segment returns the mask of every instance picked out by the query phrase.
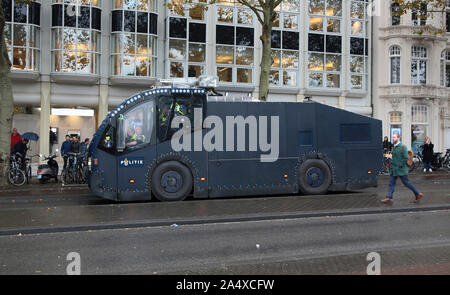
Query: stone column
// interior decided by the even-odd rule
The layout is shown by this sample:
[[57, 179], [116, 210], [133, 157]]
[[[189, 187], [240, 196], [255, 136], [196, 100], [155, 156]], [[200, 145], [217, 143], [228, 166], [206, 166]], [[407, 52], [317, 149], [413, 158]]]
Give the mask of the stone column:
[[97, 124], [97, 128], [99, 127], [102, 122], [105, 118], [108, 112], [108, 102], [109, 90], [109, 86], [105, 84], [101, 84], [99, 87], [99, 98], [98, 111], [97, 118], [98, 116]]
[[345, 109], [346, 101], [346, 97], [344, 96], [339, 96], [338, 99], [337, 103], [337, 107], [341, 109]]
[[[51, 96], [50, 92], [51, 88], [50, 82], [41, 82], [41, 103], [40, 108], [41, 106], [40, 119], [40, 128], [39, 149], [39, 153], [44, 155], [48, 155], [50, 143], [49, 142], [50, 114], [51, 116]], [[39, 162], [43, 163], [43, 158], [41, 158]]]

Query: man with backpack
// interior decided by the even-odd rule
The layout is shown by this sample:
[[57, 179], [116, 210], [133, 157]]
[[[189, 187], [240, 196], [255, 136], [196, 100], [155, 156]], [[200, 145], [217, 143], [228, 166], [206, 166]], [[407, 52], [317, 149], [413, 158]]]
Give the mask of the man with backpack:
[[415, 197], [414, 203], [417, 203], [423, 196], [423, 194], [419, 192], [409, 180], [408, 177], [409, 168], [407, 163], [409, 159], [407, 147], [402, 144], [400, 135], [397, 133], [393, 133], [393, 139], [394, 147], [392, 155], [392, 162], [390, 168], [390, 179], [388, 196], [380, 202], [386, 203], [384, 204], [392, 203], [393, 194], [395, 189], [397, 178], [400, 177], [402, 183], [414, 193]]

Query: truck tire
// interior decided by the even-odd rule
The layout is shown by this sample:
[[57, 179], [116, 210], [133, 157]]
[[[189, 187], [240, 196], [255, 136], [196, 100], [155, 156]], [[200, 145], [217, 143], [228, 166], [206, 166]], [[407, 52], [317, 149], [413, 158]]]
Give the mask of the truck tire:
[[181, 201], [185, 199], [192, 190], [192, 183], [193, 179], [190, 170], [184, 165], [176, 161], [169, 161], [161, 164], [156, 167], [152, 175], [151, 179], [152, 191], [157, 199], [161, 201]]
[[332, 182], [330, 169], [326, 163], [322, 160], [316, 159], [309, 159], [302, 163], [299, 169], [298, 180], [299, 188], [302, 193], [308, 195], [314, 195], [325, 194]]

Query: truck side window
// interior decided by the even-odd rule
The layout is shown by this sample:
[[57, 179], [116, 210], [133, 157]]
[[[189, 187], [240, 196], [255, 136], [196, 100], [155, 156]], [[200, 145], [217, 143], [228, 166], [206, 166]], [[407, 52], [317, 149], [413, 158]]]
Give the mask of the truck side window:
[[153, 124], [154, 116], [154, 101], [150, 101], [139, 105], [132, 109], [127, 111], [123, 116], [124, 122], [123, 126], [123, 130], [118, 130], [124, 135], [126, 148], [131, 150], [150, 143], [153, 132], [154, 122]]
[[113, 153], [114, 152], [115, 142], [115, 128], [110, 125], [109, 124], [106, 128], [104, 133], [103, 134], [99, 143], [99, 147], [104, 150], [108, 152]]

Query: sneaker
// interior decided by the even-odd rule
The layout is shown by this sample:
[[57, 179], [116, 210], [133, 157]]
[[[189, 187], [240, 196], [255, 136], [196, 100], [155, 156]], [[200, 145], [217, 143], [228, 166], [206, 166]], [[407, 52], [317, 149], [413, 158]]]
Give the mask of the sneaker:
[[423, 171], [425, 174], [427, 170], [426, 169], [425, 167]]
[[432, 173], [432, 169], [430, 167], [429, 172]]

